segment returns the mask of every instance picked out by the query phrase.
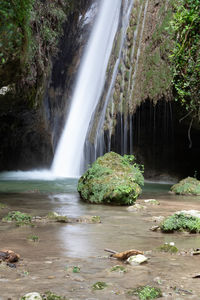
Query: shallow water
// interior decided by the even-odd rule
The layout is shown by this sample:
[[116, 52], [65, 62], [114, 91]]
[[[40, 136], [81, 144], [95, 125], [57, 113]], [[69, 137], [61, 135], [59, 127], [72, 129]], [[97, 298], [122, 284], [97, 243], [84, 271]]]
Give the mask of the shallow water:
[[[35, 228], [25, 227], [16, 228], [13, 224], [0, 222], [0, 239], [1, 249], [11, 249], [19, 253], [23, 260], [19, 262], [16, 269], [4, 268], [0, 265], [0, 290], [2, 299], [17, 299], [25, 293], [33, 291], [43, 292], [49, 289], [61, 295], [65, 295], [71, 299], [138, 299], [127, 295], [127, 289], [145, 284], [158, 285], [155, 281], [155, 277], [159, 277], [160, 287], [165, 294], [167, 299], [200, 299], [199, 279], [191, 279], [192, 275], [200, 272], [199, 265], [200, 257], [164, 254], [154, 250], [165, 242], [174, 242], [179, 249], [200, 248], [200, 235], [182, 234], [164, 234], [150, 231], [151, 226], [156, 224], [152, 221], [152, 216], [168, 215], [178, 210], [185, 209], [199, 209], [200, 198], [194, 197], [175, 196], [168, 193], [170, 185], [152, 184], [147, 183], [140, 198], [137, 202], [146, 205], [146, 209], [136, 212], [129, 212], [126, 207], [95, 205], [90, 205], [81, 201], [76, 191], [77, 179], [49, 180], [14, 180], [7, 177], [0, 180], [0, 202], [7, 204], [10, 210], [18, 210], [29, 213], [34, 216], [44, 216], [51, 211], [55, 211], [60, 214], [75, 217], [87, 215], [97, 215], [101, 217], [102, 224], [38, 224]], [[112, 266], [123, 263], [109, 259], [104, 251], [105, 247], [119, 251], [135, 248], [144, 251], [154, 251], [147, 254], [149, 260], [148, 264], [136, 267], [127, 266], [128, 272], [124, 274], [108, 271]], [[98, 281], [106, 281], [110, 286], [102, 291], [93, 291], [91, 285]], [[159, 199], [160, 205], [154, 206], [144, 204], [144, 199]], [[39, 236], [39, 243], [28, 242], [27, 237], [31, 234]], [[181, 295], [174, 292], [173, 286], [183, 290], [193, 290], [191, 295], [180, 291]], [[75, 265], [80, 266], [81, 272], [75, 275], [69, 268]], [[8, 208], [0, 211], [1, 217], [7, 213]]]

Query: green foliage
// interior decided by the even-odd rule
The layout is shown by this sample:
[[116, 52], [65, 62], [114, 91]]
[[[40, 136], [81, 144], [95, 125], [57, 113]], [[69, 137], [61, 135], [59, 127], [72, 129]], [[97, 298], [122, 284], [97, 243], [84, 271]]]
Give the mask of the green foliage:
[[174, 35], [175, 42], [173, 50], [171, 57], [174, 67], [173, 74], [174, 72], [173, 81], [176, 93], [176, 100], [179, 101], [191, 117], [196, 119], [200, 122], [200, 51], [200, 37], [199, 33], [200, 23], [200, 18], [199, 14], [200, 8], [200, 0], [178, 0], [174, 5], [175, 12], [173, 20], [171, 23], [171, 25]]
[[178, 248], [174, 246], [167, 243], [165, 243], [165, 244], [160, 246], [158, 249], [159, 250], [162, 252], [175, 253], [179, 252], [178, 251]]
[[5, 0], [0, 0], [0, 60], [1, 64], [6, 64], [10, 60], [18, 60], [21, 58], [21, 54], [25, 55], [28, 50], [27, 45], [27, 41], [30, 36], [30, 30], [29, 23], [31, 11], [33, 3], [33, 0], [11, 0], [3, 1]]
[[42, 296], [43, 300], [67, 300], [67, 298], [65, 297], [59, 296], [49, 291], [46, 291], [48, 292], [44, 292], [46, 293]]
[[38, 242], [39, 241], [39, 237], [35, 235], [31, 235], [27, 237], [27, 239], [34, 242]]
[[195, 217], [186, 215], [182, 213], [178, 214], [175, 214], [167, 218], [162, 222], [160, 227], [163, 232], [168, 232], [166, 233], [177, 231], [187, 231], [191, 233], [199, 233], [200, 231], [200, 218]]
[[189, 177], [186, 178], [182, 180], [177, 184], [176, 184], [171, 187], [171, 191], [172, 191], [177, 194], [184, 195], [200, 195], [200, 181], [195, 178]]
[[80, 179], [78, 185], [78, 190], [82, 198], [86, 201], [93, 203], [118, 204], [119, 205], [129, 205], [133, 204], [138, 196], [141, 192], [140, 186], [144, 185], [144, 180], [140, 166], [135, 163], [135, 157], [126, 155], [123, 157], [113, 152], [111, 152], [104, 155], [103, 157], [99, 157], [96, 162], [93, 163], [92, 167], [88, 169], [85, 173]]
[[129, 290], [128, 293], [130, 295], [134, 295], [138, 296], [140, 300], [146, 300], [155, 299], [161, 297], [162, 297], [162, 293], [160, 289], [155, 287], [153, 287], [146, 285], [147, 286], [142, 286], [135, 289]]
[[43, 1], [41, 0], [0, 0], [0, 88], [4, 86], [9, 86], [9, 91], [4, 95], [0, 95], [1, 99], [8, 103], [7, 99], [13, 104], [20, 102], [32, 108], [40, 107], [44, 91], [44, 87], [45, 80], [49, 74], [50, 68], [51, 57], [55, 57], [58, 51], [58, 44], [63, 32], [63, 26], [69, 15], [77, 11], [80, 15], [79, 9], [82, 8], [82, 1], [56, 0]]
[[12, 221], [16, 222], [17, 227], [18, 226], [27, 225], [32, 225], [32, 218], [29, 214], [23, 213], [22, 213], [19, 211], [11, 211], [13, 212], [9, 212], [7, 216], [5, 216], [2, 220], [5, 222], [12, 222]]
[[92, 288], [95, 290], [102, 290], [108, 286], [105, 282], [95, 282], [97, 283], [93, 284]]
[[80, 273], [80, 267], [76, 266], [74, 266], [73, 269], [73, 273]]

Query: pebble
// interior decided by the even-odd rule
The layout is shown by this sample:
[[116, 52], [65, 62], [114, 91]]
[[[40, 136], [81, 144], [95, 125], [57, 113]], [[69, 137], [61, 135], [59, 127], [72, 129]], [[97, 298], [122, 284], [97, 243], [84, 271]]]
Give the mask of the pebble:
[[33, 292], [29, 293], [23, 296], [23, 297], [19, 299], [20, 300], [23, 298], [23, 300], [42, 300], [42, 298], [40, 294], [36, 292]]
[[128, 263], [135, 266], [135, 265], [139, 265], [147, 261], [148, 259], [147, 257], [141, 254], [137, 254], [139, 255], [131, 256], [127, 259], [127, 261]]

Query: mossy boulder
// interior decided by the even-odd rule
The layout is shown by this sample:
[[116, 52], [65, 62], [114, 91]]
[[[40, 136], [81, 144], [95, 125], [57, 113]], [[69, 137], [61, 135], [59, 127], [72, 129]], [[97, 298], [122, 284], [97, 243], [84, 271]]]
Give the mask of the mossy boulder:
[[200, 216], [198, 215], [191, 214], [191, 212], [189, 211], [179, 211], [181, 212], [177, 212], [171, 216], [167, 217], [161, 224], [160, 227], [162, 232], [170, 233], [176, 231], [187, 231], [191, 233], [200, 233]]
[[12, 211], [10, 212], [5, 216], [4, 217], [2, 220], [4, 222], [16, 222], [14, 223], [18, 226], [28, 225], [33, 226], [32, 220], [32, 216], [26, 213], [23, 213], [19, 211]]
[[113, 152], [109, 152], [103, 156], [98, 158], [79, 180], [78, 185], [78, 191], [82, 199], [90, 203], [100, 204], [102, 203], [106, 204], [125, 205], [131, 205], [134, 203], [141, 192], [141, 187], [144, 183], [144, 178], [142, 174], [141, 166], [135, 163], [135, 157], [132, 155], [126, 155], [122, 156], [118, 154]]
[[154, 299], [162, 297], [162, 292], [159, 288], [146, 285], [147, 286], [143, 286], [133, 289], [132, 289], [128, 291], [128, 295], [132, 296], [133, 295], [138, 296], [140, 300], [143, 300]]
[[166, 252], [171, 253], [171, 254], [176, 253], [178, 252], [178, 248], [173, 244], [169, 243], [170, 244], [166, 243], [164, 244], [159, 247], [158, 246], [158, 250], [162, 252]]
[[171, 191], [175, 193], [175, 194], [186, 195], [200, 195], [200, 181], [196, 179], [191, 177], [187, 177], [171, 187]]

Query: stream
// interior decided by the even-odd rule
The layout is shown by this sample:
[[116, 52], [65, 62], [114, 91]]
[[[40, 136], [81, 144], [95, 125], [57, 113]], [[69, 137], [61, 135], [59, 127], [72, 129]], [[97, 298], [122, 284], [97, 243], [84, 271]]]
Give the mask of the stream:
[[[33, 216], [45, 216], [50, 212], [54, 211], [62, 215], [74, 218], [82, 216], [100, 216], [101, 224], [87, 224], [83, 223], [63, 224], [58, 223], [38, 224], [34, 227], [17, 227], [13, 224], [0, 222], [0, 241], [1, 249], [10, 249], [20, 254], [21, 258], [16, 269], [10, 268], [0, 263], [0, 300], [17, 299], [27, 293], [36, 291], [42, 293], [49, 290], [57, 294], [74, 300], [83, 299], [88, 300], [109, 299], [138, 299], [137, 297], [128, 295], [127, 291], [138, 286], [147, 284], [161, 288], [165, 299], [200, 299], [200, 281], [191, 277], [200, 273], [199, 262], [200, 256], [192, 256], [186, 251], [200, 247], [200, 235], [183, 233], [169, 234], [151, 231], [151, 227], [156, 224], [151, 218], [155, 216], [166, 216], [179, 210], [188, 209], [198, 209], [200, 199], [193, 197], [176, 196], [168, 193], [170, 185], [165, 184], [145, 183], [143, 192], [137, 202], [147, 207], [135, 212], [127, 210], [127, 207], [96, 205], [90, 205], [81, 201], [76, 191], [77, 179], [42, 180], [18, 179], [14, 176], [0, 176], [0, 202], [5, 204], [9, 207], [0, 210], [0, 216], [3, 217], [10, 210], [16, 210], [29, 213]], [[105, 247], [119, 252], [130, 249], [146, 250], [145, 255], [149, 258], [148, 263], [134, 267], [110, 258], [108, 253], [104, 251]], [[178, 254], [161, 253], [156, 248], [166, 242], [174, 242], [179, 250]], [[98, 281], [105, 281], [109, 287], [99, 291], [94, 291], [91, 286]], [[124, 273], [112, 272], [109, 270], [116, 265], [123, 265], [128, 270]], [[153, 199], [159, 200], [160, 205], [144, 204], [144, 199]], [[39, 242], [31, 242], [26, 238], [31, 235], [39, 236]], [[73, 266], [77, 266], [81, 269], [79, 273], [73, 273]]]

